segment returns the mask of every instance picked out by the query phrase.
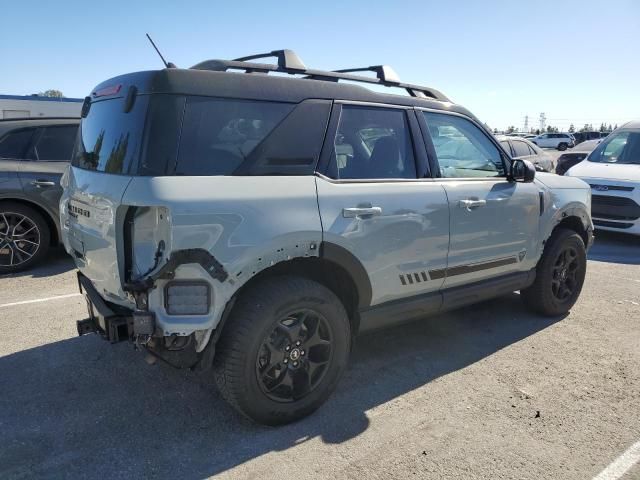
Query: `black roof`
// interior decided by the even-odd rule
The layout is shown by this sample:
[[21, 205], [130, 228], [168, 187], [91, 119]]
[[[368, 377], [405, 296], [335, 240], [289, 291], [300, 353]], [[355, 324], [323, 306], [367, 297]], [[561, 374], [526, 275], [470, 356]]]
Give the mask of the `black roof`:
[[[161, 70], [137, 72], [115, 77], [103, 82], [94, 89], [92, 97], [99, 100], [99, 90], [117, 85], [121, 86], [116, 96], [125, 96], [130, 86], [135, 86], [138, 94], [177, 94], [276, 101], [298, 103], [306, 99], [320, 99], [343, 100], [421, 107], [452, 111], [474, 117], [468, 110], [452, 103], [439, 91], [432, 88], [400, 82], [394, 71], [387, 66], [376, 66], [335, 71], [308, 70], [296, 54], [288, 50], [281, 50], [230, 60], [210, 60], [200, 63], [189, 69], [167, 68]], [[410, 96], [381, 93], [350, 83], [339, 83], [340, 80], [393, 87], [406, 90]], [[279, 64], [264, 64], [246, 61], [267, 56], [276, 56]], [[352, 74], [361, 71], [370, 71], [376, 73], [376, 78]]]

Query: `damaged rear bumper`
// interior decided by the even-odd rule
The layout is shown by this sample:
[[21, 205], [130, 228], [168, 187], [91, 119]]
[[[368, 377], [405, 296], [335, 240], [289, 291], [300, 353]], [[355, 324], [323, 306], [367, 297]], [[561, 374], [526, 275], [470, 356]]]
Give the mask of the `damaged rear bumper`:
[[83, 335], [91, 333], [97, 333], [110, 342], [115, 343], [122, 341], [127, 340], [133, 336], [133, 311], [106, 302], [100, 295], [90, 280], [80, 272], [77, 273], [78, 284], [80, 292], [84, 297], [87, 304], [88, 317], [77, 322], [77, 327], [78, 335]]
[[174, 336], [166, 337], [156, 330], [155, 317], [152, 312], [133, 310], [128, 309], [106, 302], [100, 295], [90, 280], [82, 274], [78, 272], [78, 282], [80, 290], [87, 301], [88, 317], [77, 322], [78, 335], [96, 333], [106, 340], [115, 343], [128, 340], [134, 343], [138, 348], [147, 352], [151, 359], [159, 359], [176, 368], [190, 368], [196, 366], [202, 357], [196, 352], [194, 335], [183, 337]]

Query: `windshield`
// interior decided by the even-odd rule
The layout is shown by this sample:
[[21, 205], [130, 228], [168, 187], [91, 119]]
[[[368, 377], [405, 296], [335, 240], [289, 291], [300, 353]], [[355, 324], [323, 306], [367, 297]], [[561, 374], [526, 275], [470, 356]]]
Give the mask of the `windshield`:
[[615, 134], [611, 135], [599, 145], [588, 158], [588, 161], [600, 163], [633, 164], [640, 164], [640, 131], [622, 131]]

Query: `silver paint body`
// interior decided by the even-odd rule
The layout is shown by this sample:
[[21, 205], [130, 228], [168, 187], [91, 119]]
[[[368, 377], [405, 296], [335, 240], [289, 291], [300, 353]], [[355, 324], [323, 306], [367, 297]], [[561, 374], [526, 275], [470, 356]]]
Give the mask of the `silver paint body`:
[[[150, 293], [149, 304], [164, 334], [188, 335], [195, 332], [202, 350], [230, 298], [248, 279], [275, 263], [301, 257], [318, 256], [321, 242], [332, 242], [350, 251], [364, 267], [371, 281], [373, 305], [533, 268], [541, 255], [543, 244], [564, 214], [579, 216], [590, 227], [590, 189], [579, 179], [539, 173], [533, 183], [514, 183], [503, 178], [477, 179], [432, 179], [405, 181], [333, 181], [322, 176], [216, 177], [133, 177], [93, 172], [70, 167], [64, 179], [65, 189], [60, 205], [65, 247], [105, 300], [133, 308], [133, 300], [122, 290], [123, 264], [122, 230], [125, 212], [129, 206], [145, 207], [135, 219], [133, 271], [140, 276], [153, 266], [153, 256], [161, 239], [166, 245], [163, 261], [173, 251], [192, 248], [206, 248], [224, 267], [230, 276], [224, 283], [213, 279], [198, 265], [181, 265], [176, 272], [176, 279], [206, 280], [212, 288], [212, 308], [206, 316], [171, 316], [165, 312], [162, 279]], [[413, 271], [443, 269], [506, 258], [518, 257], [518, 262], [479, 271], [404, 285], [398, 277]], [[353, 215], [344, 209], [375, 207], [376, 214]], [[90, 217], [69, 215], [67, 204], [89, 211]], [[459, 201], [472, 198], [484, 203], [481, 207], [467, 208]], [[544, 200], [544, 213], [540, 215], [540, 191]]]

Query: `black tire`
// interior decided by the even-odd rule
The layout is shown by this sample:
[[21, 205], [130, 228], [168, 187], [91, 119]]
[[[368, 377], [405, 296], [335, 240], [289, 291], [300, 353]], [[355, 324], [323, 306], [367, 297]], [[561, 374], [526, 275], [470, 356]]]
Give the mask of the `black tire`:
[[568, 146], [568, 144], [563, 142], [559, 144], [557, 148], [559, 151], [563, 151], [567, 150]]
[[[586, 272], [586, 250], [582, 238], [575, 231], [563, 228], [557, 228], [547, 242], [542, 256], [537, 265], [535, 282], [529, 287], [521, 291], [521, 296], [525, 304], [529, 309], [546, 316], [556, 316], [565, 314], [573, 307], [581, 292]], [[573, 254], [564, 256], [566, 252], [571, 252]], [[569, 263], [568, 259], [572, 259]]]
[[[9, 274], [25, 270], [34, 266], [45, 258], [49, 250], [51, 233], [47, 223], [39, 213], [30, 207], [15, 202], [2, 202], [0, 206], [0, 274]], [[22, 217], [22, 222], [14, 229]], [[20, 235], [27, 232], [25, 237]], [[33, 245], [37, 242], [37, 248]], [[28, 224], [28, 228], [23, 227]]]
[[[344, 307], [336, 295], [321, 284], [305, 278], [292, 276], [280, 276], [262, 281], [239, 297], [231, 313], [216, 347], [216, 355], [213, 366], [216, 382], [223, 397], [243, 415], [261, 424], [278, 425], [289, 423], [307, 416], [323, 404], [336, 387], [348, 363], [351, 343], [350, 323]], [[329, 339], [329, 345], [311, 345], [306, 353], [303, 349], [312, 334], [311, 329]], [[301, 325], [298, 330], [299, 338], [303, 339], [302, 346], [296, 347], [295, 341], [288, 345], [292, 329], [283, 323], [294, 320]], [[287, 346], [293, 346], [297, 351], [298, 367], [294, 368], [294, 350], [284, 351]], [[308, 327], [308, 322], [315, 314], [318, 318], [315, 329]], [[274, 371], [273, 382], [268, 383], [272, 378], [266, 371]], [[280, 380], [288, 375], [294, 380], [286, 381]], [[283, 335], [286, 340], [275, 342]], [[312, 360], [313, 355], [323, 357]], [[307, 381], [308, 385], [298, 388]]]

